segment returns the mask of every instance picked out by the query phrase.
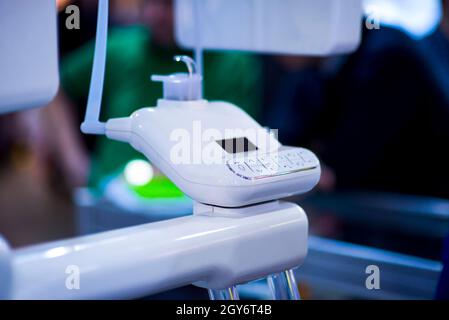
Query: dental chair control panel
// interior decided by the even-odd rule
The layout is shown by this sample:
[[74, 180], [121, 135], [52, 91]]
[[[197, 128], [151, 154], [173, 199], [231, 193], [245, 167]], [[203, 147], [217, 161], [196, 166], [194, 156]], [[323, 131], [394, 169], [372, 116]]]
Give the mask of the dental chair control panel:
[[315, 169], [319, 166], [319, 162], [315, 155], [307, 149], [299, 148], [285, 148], [281, 147], [279, 151], [258, 156], [257, 155], [246, 157], [237, 157], [227, 162], [229, 169], [238, 176], [248, 180], [255, 180], [268, 178], [305, 171], [310, 171]]
[[175, 59], [187, 63], [189, 73], [180, 73], [167, 76], [153, 76], [153, 80], [164, 82], [164, 98], [159, 100], [156, 107], [137, 110], [130, 117], [113, 119], [106, 122], [105, 133], [109, 138], [130, 143], [136, 149], [141, 152], [185, 193], [193, 199], [199, 202], [222, 207], [237, 207], [274, 200], [309, 191], [316, 185], [320, 177], [320, 163], [316, 156], [309, 150], [281, 145], [272, 132], [262, 127], [240, 108], [228, 102], [210, 102], [201, 98], [201, 75], [194, 73], [195, 67], [193, 60], [185, 56], [179, 56]]

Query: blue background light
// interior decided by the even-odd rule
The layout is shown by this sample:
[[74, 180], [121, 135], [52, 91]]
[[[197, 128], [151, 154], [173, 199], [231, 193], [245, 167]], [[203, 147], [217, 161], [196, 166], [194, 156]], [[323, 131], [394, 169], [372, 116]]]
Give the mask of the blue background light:
[[410, 36], [416, 39], [419, 39], [424, 37], [433, 31], [438, 25], [441, 18], [441, 0], [364, 0], [364, 11], [367, 16], [376, 18], [380, 20], [381, 25], [387, 26], [399, 29], [405, 32]]

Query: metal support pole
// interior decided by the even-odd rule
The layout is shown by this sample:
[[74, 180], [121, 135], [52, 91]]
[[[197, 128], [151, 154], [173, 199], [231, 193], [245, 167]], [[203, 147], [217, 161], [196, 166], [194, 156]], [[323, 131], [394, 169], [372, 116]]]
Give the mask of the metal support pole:
[[210, 299], [211, 300], [239, 300], [239, 297], [238, 292], [236, 286], [234, 286], [221, 290], [217, 290], [209, 289], [208, 291]]
[[267, 279], [270, 289], [272, 293], [273, 300], [300, 300], [300, 296], [294, 275], [293, 270], [288, 270], [283, 272], [271, 275]]

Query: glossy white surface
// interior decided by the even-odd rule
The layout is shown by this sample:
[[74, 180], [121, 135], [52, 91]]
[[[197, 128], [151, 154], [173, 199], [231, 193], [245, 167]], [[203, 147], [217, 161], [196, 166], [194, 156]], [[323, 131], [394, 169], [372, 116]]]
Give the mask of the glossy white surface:
[[[196, 201], [223, 207], [238, 207], [282, 198], [307, 192], [317, 184], [321, 173], [319, 160], [313, 153], [305, 149], [286, 146], [282, 146], [273, 135], [263, 128], [247, 114], [236, 106], [226, 102], [209, 102], [205, 100], [191, 101], [171, 101], [161, 99], [156, 108], [146, 108], [135, 111], [131, 117], [112, 119], [106, 123], [106, 134], [109, 138], [130, 143], [136, 149], [144, 154], [150, 161], [176, 184], [183, 192]], [[292, 167], [278, 175], [267, 170], [254, 176], [259, 179], [247, 179], [230, 168], [228, 164], [237, 159], [252, 158], [261, 163], [263, 156], [279, 154], [290, 151], [302, 152], [307, 158], [307, 166], [291, 163]], [[259, 150], [236, 154], [228, 154], [216, 141], [245, 136]], [[186, 161], [176, 163], [178, 151], [187, 153]], [[217, 155], [219, 162], [209, 162], [208, 154]], [[215, 136], [208, 136], [212, 131]]]
[[201, 46], [207, 49], [246, 50], [251, 51], [287, 54], [314, 55], [325, 55], [350, 52], [358, 46], [361, 35], [362, 5], [361, 0], [226, 0], [203, 1], [198, 0], [177, 0], [175, 4], [176, 30], [177, 41], [183, 46], [191, 48]]
[[[277, 202], [253, 207], [250, 211], [242, 209], [234, 215], [229, 212], [214, 212], [204, 207], [192, 216], [134, 227], [30, 247], [14, 251], [12, 255], [13, 279], [10, 299], [63, 299], [134, 298], [193, 283], [203, 287], [218, 289], [260, 278], [268, 275], [298, 266], [303, 262], [307, 252], [307, 218], [302, 209], [295, 204]], [[66, 288], [66, 281], [69, 275], [65, 272], [70, 265], [79, 268], [80, 288], [70, 290]]]
[[0, 5], [0, 113], [15, 111], [35, 107], [45, 106], [56, 94], [59, 84], [57, 39], [56, 4], [54, 0], [37, 0], [5, 1], [1, 0]]

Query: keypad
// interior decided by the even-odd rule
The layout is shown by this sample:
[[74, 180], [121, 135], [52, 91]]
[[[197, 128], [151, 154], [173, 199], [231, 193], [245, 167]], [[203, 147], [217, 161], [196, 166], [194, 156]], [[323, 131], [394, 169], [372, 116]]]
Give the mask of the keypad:
[[300, 148], [291, 148], [280, 151], [266, 154], [259, 154], [233, 159], [227, 162], [229, 169], [236, 174], [236, 175], [249, 180], [265, 178], [312, 169], [317, 167], [319, 163], [315, 155], [308, 150]]

